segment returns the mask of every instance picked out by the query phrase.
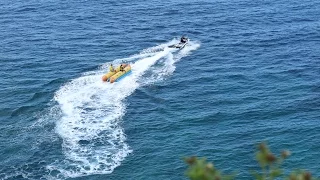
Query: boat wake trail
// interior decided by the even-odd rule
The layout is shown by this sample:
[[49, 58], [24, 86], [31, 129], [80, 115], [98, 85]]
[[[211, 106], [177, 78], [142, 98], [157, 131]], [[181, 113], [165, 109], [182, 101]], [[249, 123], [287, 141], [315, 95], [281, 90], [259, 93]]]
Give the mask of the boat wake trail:
[[[62, 86], [55, 94], [54, 99], [57, 103], [63, 115], [56, 123], [56, 133], [63, 139], [62, 148], [65, 159], [56, 161], [46, 167], [51, 175], [46, 178], [62, 179], [83, 176], [94, 174], [104, 174], [111, 173], [132, 151], [126, 141], [126, 136], [121, 125], [122, 118], [125, 114], [126, 110], [125, 98], [132, 94], [139, 87], [159, 80], [174, 71], [174, 63], [200, 46], [199, 44], [190, 42], [190, 46], [186, 47], [181, 51], [165, 48], [170, 44], [177, 40], [172, 41], [155, 47], [144, 50], [140, 53], [127, 58], [117, 59], [101, 66], [98, 70], [84, 73], [82, 76]], [[124, 61], [130, 63], [132, 67], [132, 74], [126, 77], [120, 81], [112, 84], [101, 81], [101, 77], [107, 70], [107, 66], [111, 63], [116, 64]], [[162, 66], [153, 67], [157, 62], [161, 62]], [[152, 74], [148, 77], [143, 76], [147, 72]]]

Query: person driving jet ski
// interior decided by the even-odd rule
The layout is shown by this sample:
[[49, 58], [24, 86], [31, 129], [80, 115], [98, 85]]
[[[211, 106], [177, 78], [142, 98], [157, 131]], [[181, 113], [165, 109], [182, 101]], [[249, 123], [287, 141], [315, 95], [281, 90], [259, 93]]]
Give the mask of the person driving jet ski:
[[180, 43], [186, 43], [188, 40], [188, 38], [184, 36], [182, 36], [180, 40]]

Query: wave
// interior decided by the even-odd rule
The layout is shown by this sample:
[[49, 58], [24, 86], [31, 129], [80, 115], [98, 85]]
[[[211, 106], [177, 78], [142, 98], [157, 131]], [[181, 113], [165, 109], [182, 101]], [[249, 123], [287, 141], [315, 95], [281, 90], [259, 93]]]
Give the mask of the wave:
[[[97, 70], [84, 73], [82, 76], [71, 81], [62, 86], [55, 94], [54, 98], [61, 110], [62, 115], [56, 123], [55, 131], [63, 139], [62, 148], [65, 159], [57, 161], [47, 166], [47, 169], [51, 172], [60, 172], [51, 174], [56, 174], [54, 178], [63, 178], [84, 176], [94, 174], [104, 174], [111, 173], [132, 151], [126, 141], [126, 137], [124, 130], [121, 126], [122, 118], [126, 112], [126, 105], [124, 100], [134, 92], [139, 87], [161, 80], [166, 76], [172, 73], [175, 69], [174, 63], [190, 53], [190, 51], [197, 49], [200, 45], [199, 43], [191, 43], [181, 51], [167, 48], [168, 45], [176, 42], [178, 40], [171, 40], [173, 41], [143, 50], [138, 54], [131, 56], [127, 58], [119, 59], [101, 65]], [[110, 63], [117, 64], [123, 62], [127, 62], [131, 64], [132, 68], [132, 74], [116, 83], [110, 84], [101, 81], [101, 77]]]

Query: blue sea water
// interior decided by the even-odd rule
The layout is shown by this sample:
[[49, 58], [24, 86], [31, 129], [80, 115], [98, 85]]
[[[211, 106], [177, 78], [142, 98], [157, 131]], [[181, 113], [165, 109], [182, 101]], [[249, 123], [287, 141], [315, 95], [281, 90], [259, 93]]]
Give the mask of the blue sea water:
[[[307, 169], [316, 176], [320, 176], [320, 54], [320, 2], [315, 0], [298, 1], [294, 0], [272, 0], [268, 1], [228, 0], [123, 1], [47, 0], [12, 1], [2, 0], [0, 4], [0, 151], [0, 179], [182, 179], [187, 179], [184, 175], [186, 168], [183, 157], [195, 155], [205, 157], [225, 173], [237, 173], [236, 179], [253, 179], [249, 172], [258, 168], [254, 153], [258, 142], [266, 141], [276, 153], [288, 148], [293, 154], [284, 164], [286, 171], [298, 168]], [[101, 76], [107, 72], [109, 63], [118, 64], [122, 62], [132, 63], [132, 74], [114, 84], [101, 82]], [[165, 48], [171, 44], [176, 43], [181, 35], [189, 35], [190, 44], [181, 51]]]

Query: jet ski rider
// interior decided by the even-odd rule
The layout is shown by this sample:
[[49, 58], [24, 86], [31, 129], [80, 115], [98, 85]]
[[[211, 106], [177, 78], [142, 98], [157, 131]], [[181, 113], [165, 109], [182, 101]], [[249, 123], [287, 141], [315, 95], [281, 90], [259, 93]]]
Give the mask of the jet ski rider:
[[180, 42], [182, 43], [186, 43], [187, 42], [187, 38], [184, 36], [182, 36]]

